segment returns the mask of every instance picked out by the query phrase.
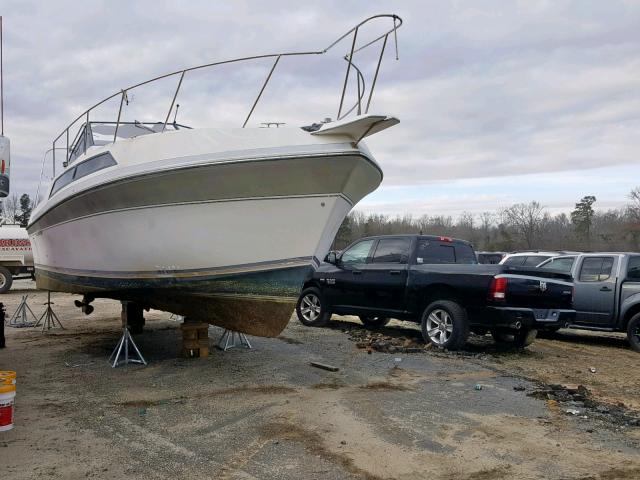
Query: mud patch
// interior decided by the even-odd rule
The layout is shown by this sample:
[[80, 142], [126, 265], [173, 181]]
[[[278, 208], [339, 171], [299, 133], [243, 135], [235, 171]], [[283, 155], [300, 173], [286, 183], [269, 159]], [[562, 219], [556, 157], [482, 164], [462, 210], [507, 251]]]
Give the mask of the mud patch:
[[320, 382], [322, 383], [318, 383], [311, 386], [311, 389], [316, 390], [335, 390], [343, 388], [346, 386], [344, 383], [338, 382]]
[[640, 413], [625, 407], [623, 403], [610, 404], [595, 400], [588, 388], [582, 385], [570, 386], [555, 384], [541, 386], [527, 395], [532, 397], [546, 400], [548, 404], [554, 413], [563, 412], [568, 415], [574, 416], [584, 419], [591, 418], [602, 420], [603, 424], [609, 428], [630, 427], [640, 427]]
[[404, 391], [411, 390], [409, 387], [386, 381], [381, 381], [377, 382], [371, 382], [366, 384], [359, 387], [360, 389], [382, 391]]
[[324, 445], [322, 437], [318, 434], [294, 424], [285, 422], [277, 423], [266, 424], [261, 430], [261, 434], [269, 440], [289, 441], [298, 443], [304, 447], [307, 451], [343, 468], [348, 473], [359, 476], [366, 480], [384, 480], [384, 478], [370, 473], [356, 466], [353, 459], [344, 454], [331, 451]]

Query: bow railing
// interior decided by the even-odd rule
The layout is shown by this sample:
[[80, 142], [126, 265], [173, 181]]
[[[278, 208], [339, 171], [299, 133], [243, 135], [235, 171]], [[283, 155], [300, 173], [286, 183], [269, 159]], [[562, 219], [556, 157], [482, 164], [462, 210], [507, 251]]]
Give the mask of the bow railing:
[[[356, 111], [358, 115], [369, 111], [380, 68], [389, 37], [393, 35], [396, 58], [398, 58], [397, 31], [402, 24], [402, 19], [394, 14], [379, 14], [367, 18], [346, 32], [324, 49], [315, 51], [287, 52], [251, 56], [208, 63], [167, 73], [122, 89], [96, 103], [76, 117], [53, 141], [52, 147], [49, 151], [53, 157], [52, 178], [55, 178], [56, 152], [64, 152], [63, 167], [72, 162], [92, 145], [92, 112], [109, 101], [119, 97], [119, 105], [115, 122], [101, 122], [115, 125], [112, 142], [117, 142], [119, 129], [128, 122], [122, 122], [123, 105], [128, 104], [129, 93], [140, 87], [172, 77], [177, 78], [177, 83], [170, 101], [164, 121], [154, 123], [154, 133], [161, 133], [174, 124], [169, 123], [186, 75], [190, 72], [225, 65], [262, 59], [275, 59], [241, 126], [246, 127], [275, 71], [281, 60], [287, 57], [295, 57], [325, 54], [346, 39], [351, 38], [350, 51], [343, 57], [347, 64], [345, 75], [336, 116], [337, 121]], [[354, 63], [354, 54], [382, 41], [375, 71], [365, 104], [364, 101], [366, 90], [365, 78], [361, 71]], [[378, 19], [389, 19], [393, 22], [392, 27], [361, 46], [357, 44], [358, 36], [364, 25]], [[345, 105], [351, 70], [355, 70], [356, 88], [356, 99], [352, 106]], [[82, 121], [76, 134], [71, 138], [71, 130]], [[47, 155], [46, 152], [43, 161], [42, 173]]]

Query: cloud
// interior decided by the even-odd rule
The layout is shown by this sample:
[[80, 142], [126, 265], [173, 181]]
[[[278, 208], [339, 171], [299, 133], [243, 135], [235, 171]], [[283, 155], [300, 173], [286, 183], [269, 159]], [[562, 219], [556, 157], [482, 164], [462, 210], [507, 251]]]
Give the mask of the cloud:
[[[12, 142], [12, 187], [16, 193], [35, 191], [43, 152], [74, 117], [104, 96], [138, 81], [199, 63], [261, 53], [320, 48], [365, 16], [396, 9], [406, 22], [398, 33], [400, 61], [394, 61], [395, 45], [389, 43], [371, 111], [398, 115], [403, 123], [367, 141], [386, 173], [383, 188], [419, 188], [437, 181], [444, 187], [454, 185], [455, 196], [435, 199], [424, 193], [414, 195], [402, 208], [411, 211], [442, 209], [442, 213], [454, 212], [470, 198], [481, 198], [456, 184], [461, 179], [493, 179], [490, 193], [483, 192], [483, 205], [536, 197], [533, 175], [544, 173], [564, 183], [585, 170], [602, 167], [621, 168], [637, 164], [640, 151], [640, 89], [636, 88], [640, 70], [640, 4], [620, 1], [500, 2], [368, 2], [364, 5], [333, 1], [301, 4], [286, 2], [133, 2], [3, 1], [5, 36], [5, 129]], [[350, 46], [345, 43], [331, 56], [303, 60], [297, 69], [292, 59], [283, 59], [253, 117], [254, 125], [262, 121], [285, 121], [289, 125], [305, 125], [336, 113], [345, 65], [340, 57]], [[231, 68], [188, 74], [179, 97], [181, 122], [197, 126], [240, 125], [272, 63], [268, 61], [256, 61], [240, 72]], [[136, 91], [125, 113], [128, 119], [164, 119], [177, 78], [171, 78], [152, 88]], [[559, 209], [572, 206], [581, 187], [587, 195], [599, 182], [592, 177], [566, 194], [554, 197]], [[388, 211], [400, 208], [383, 194], [367, 207]], [[362, 54], [357, 63], [371, 73], [377, 57]], [[100, 115], [114, 116], [119, 104], [117, 98], [102, 109]], [[617, 205], [627, 192], [608, 189], [605, 193]]]

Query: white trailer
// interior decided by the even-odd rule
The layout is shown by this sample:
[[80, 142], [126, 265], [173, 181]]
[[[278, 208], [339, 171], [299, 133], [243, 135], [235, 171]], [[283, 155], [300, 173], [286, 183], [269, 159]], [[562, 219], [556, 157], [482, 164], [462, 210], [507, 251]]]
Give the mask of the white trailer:
[[13, 277], [34, 277], [34, 266], [32, 250], [27, 230], [17, 225], [2, 225], [0, 228], [0, 293], [5, 293], [10, 289], [13, 282]]

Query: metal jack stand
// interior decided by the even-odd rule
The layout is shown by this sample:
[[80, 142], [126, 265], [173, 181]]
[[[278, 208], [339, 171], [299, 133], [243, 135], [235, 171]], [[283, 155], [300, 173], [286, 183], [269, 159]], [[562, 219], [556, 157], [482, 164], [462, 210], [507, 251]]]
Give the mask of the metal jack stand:
[[[123, 325], [123, 334], [109, 359], [109, 362], [113, 368], [131, 363], [138, 363], [146, 366], [147, 363], [139, 350], [132, 337], [126, 324]], [[130, 356], [130, 348], [133, 347], [134, 352], [136, 356], [134, 357]], [[123, 360], [120, 356], [124, 356]]]
[[225, 330], [217, 345], [220, 350], [226, 351], [232, 348], [240, 346], [250, 349], [253, 349], [245, 334], [243, 333], [225, 329]]
[[[17, 309], [11, 317], [8, 324], [11, 327], [20, 328], [27, 327], [31, 327], [37, 325], [38, 320], [37, 318], [27, 303], [28, 295], [23, 295], [20, 303]], [[29, 321], [28, 314], [30, 314], [34, 321]]]
[[65, 329], [61, 322], [51, 307], [54, 303], [50, 300], [50, 291], [48, 291], [47, 301], [43, 304], [48, 306], [47, 307], [34, 326], [34, 328], [39, 326], [42, 322], [42, 332], [58, 327], [62, 329]]

